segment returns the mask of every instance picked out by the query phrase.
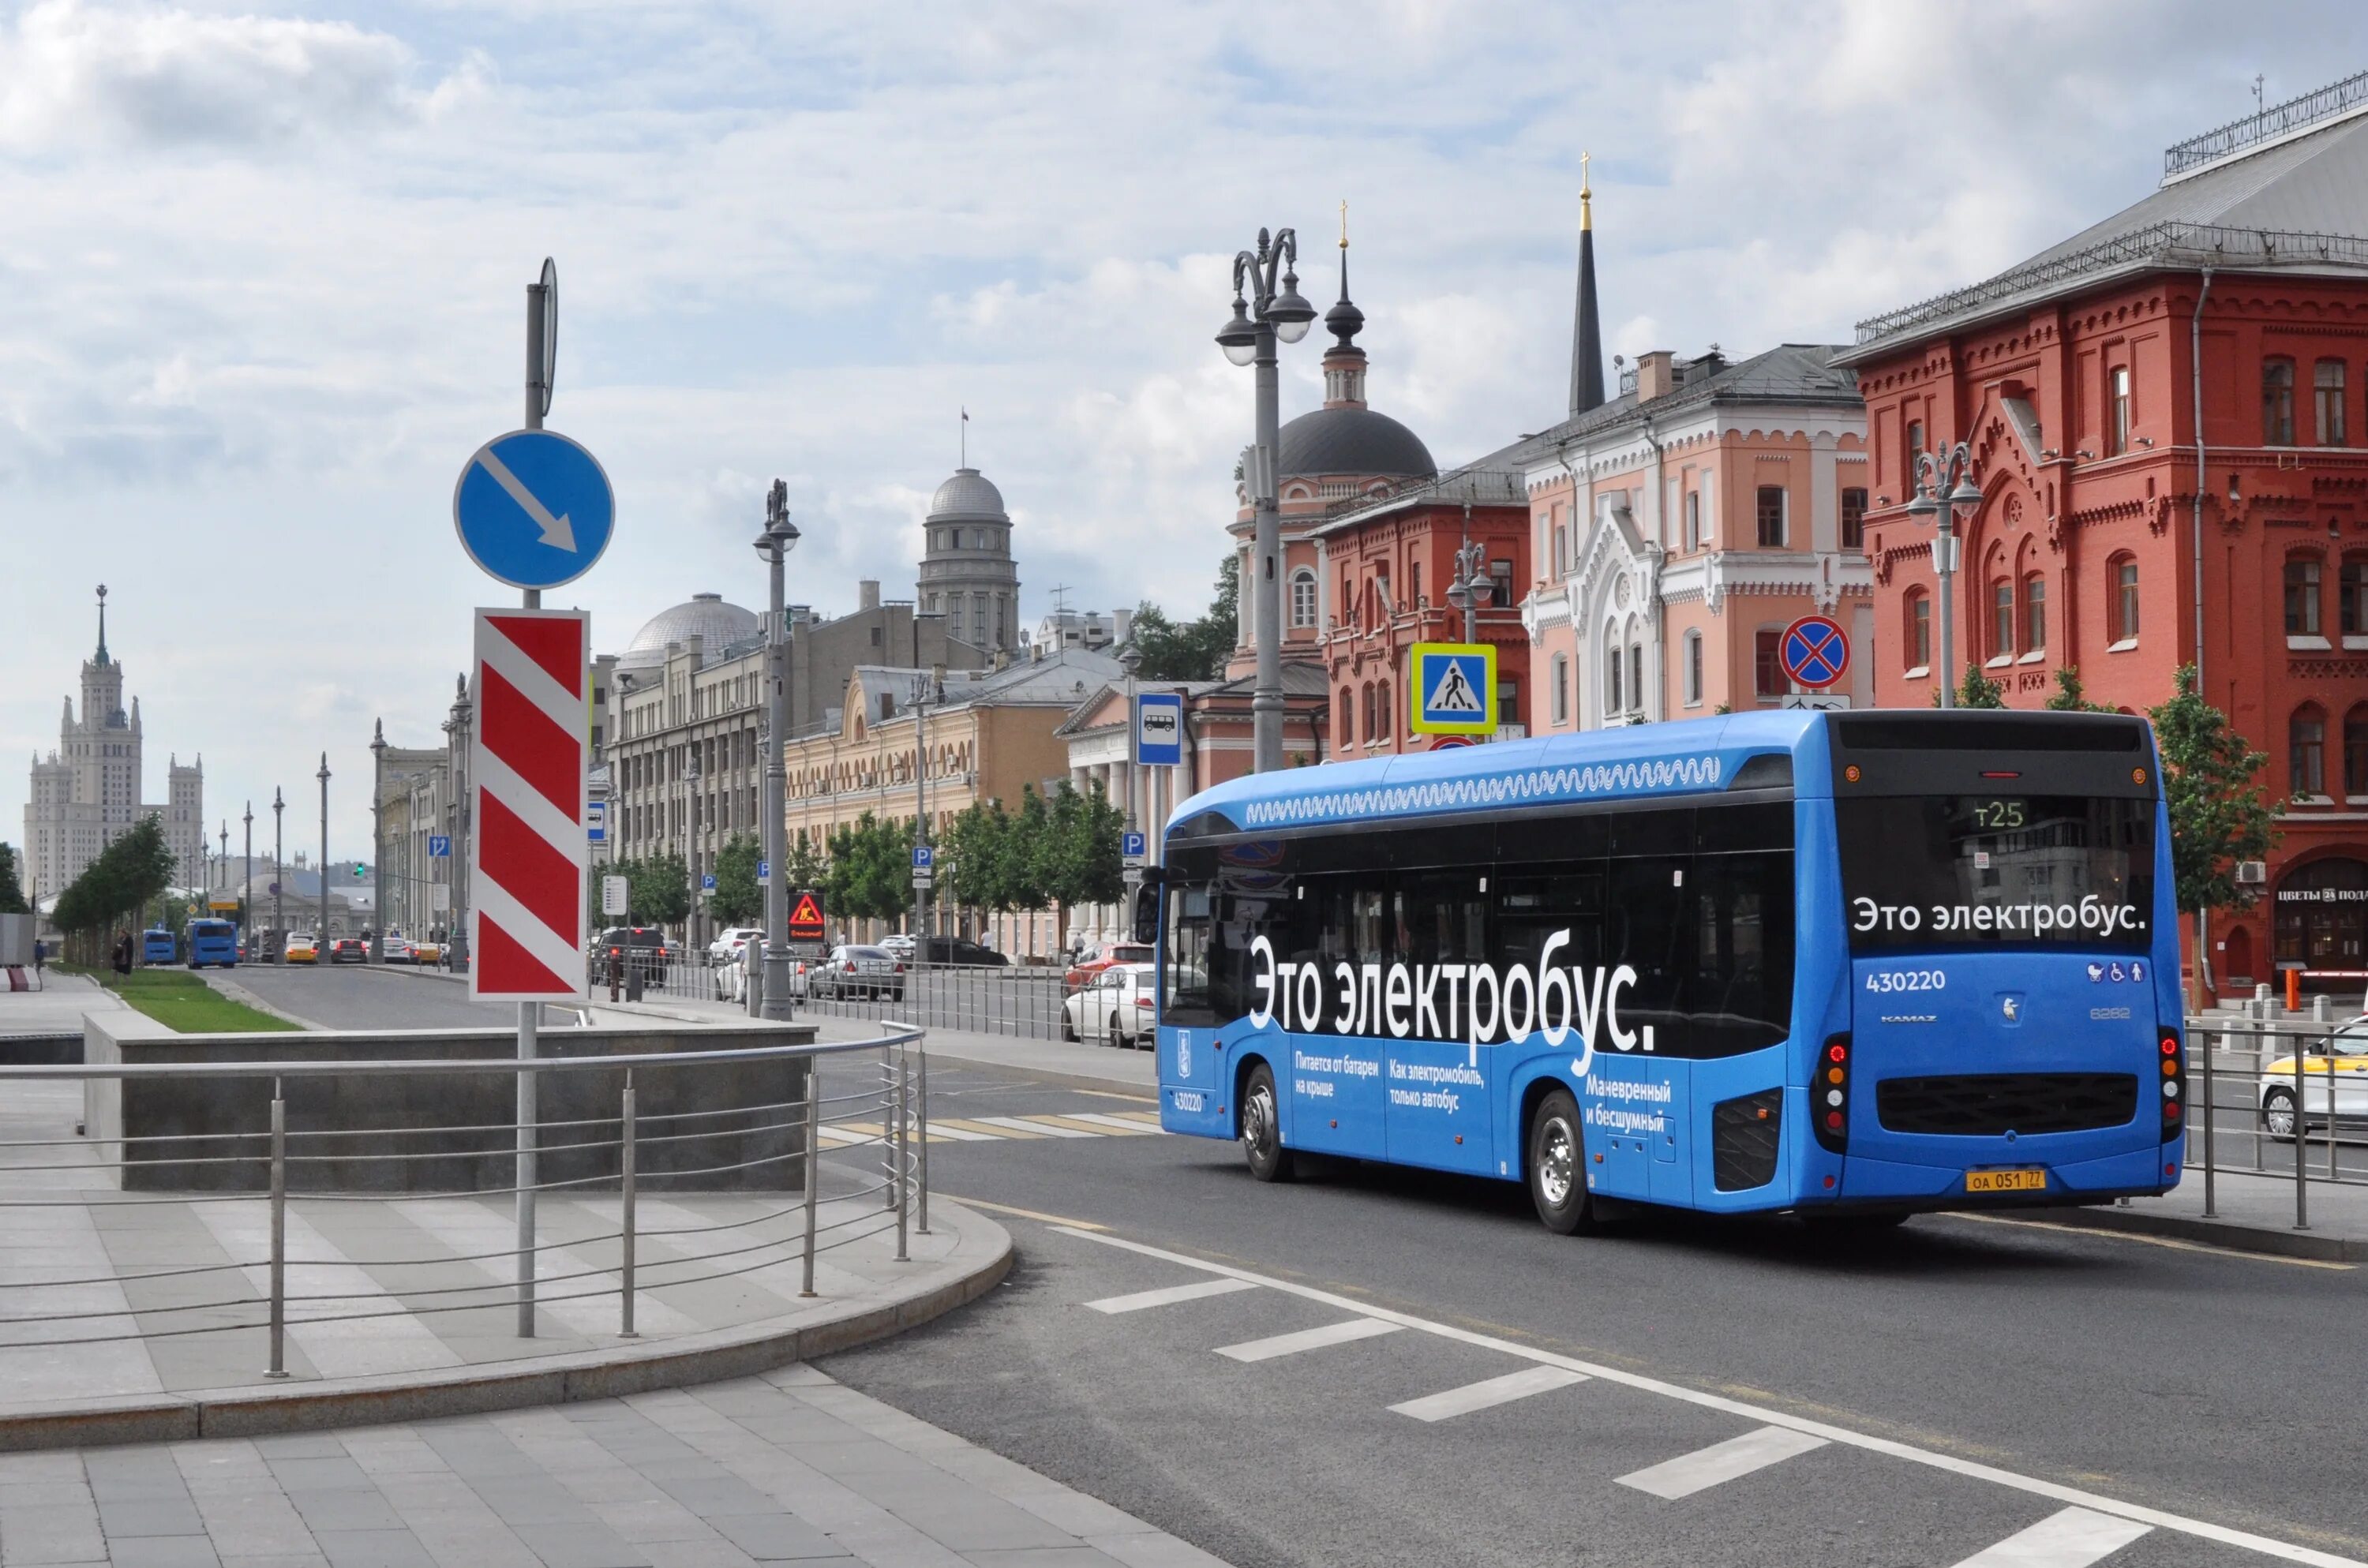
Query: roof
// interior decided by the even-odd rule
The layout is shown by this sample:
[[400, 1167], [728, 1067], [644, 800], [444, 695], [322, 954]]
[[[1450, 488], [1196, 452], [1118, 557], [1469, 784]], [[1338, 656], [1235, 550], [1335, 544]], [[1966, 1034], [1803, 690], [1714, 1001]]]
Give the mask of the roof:
[[[941, 699], [930, 701], [933, 712], [968, 706], [1055, 706], [1071, 709], [1096, 688], [1123, 679], [1123, 666], [1109, 653], [1064, 644], [1041, 659], [1020, 659], [999, 670], [946, 671]], [[896, 696], [898, 718], [906, 711], [914, 684], [929, 673], [901, 666], [860, 665], [852, 674], [871, 691]]]
[[[2368, 76], [2362, 76], [2174, 147], [2166, 153], [2166, 179], [2153, 194], [1989, 278], [1861, 322], [1843, 363], [1861, 361], [1894, 346], [2135, 273], [2203, 267], [2359, 274], [2368, 265]], [[2298, 108], [2330, 96], [2323, 118], [2306, 119]]]
[[1862, 405], [1854, 373], [1838, 365], [1842, 346], [1787, 343], [1740, 361], [1729, 362], [1713, 354], [1679, 363], [1683, 379], [1675, 389], [1647, 403], [1640, 403], [1633, 386], [1624, 386], [1621, 395], [1495, 454], [1508, 464], [1545, 454], [1577, 438], [1596, 435], [1707, 406], [1778, 403], [1820, 403], [1842, 408]]
[[662, 664], [669, 643], [686, 643], [693, 635], [702, 637], [705, 649], [716, 653], [734, 642], [761, 636], [763, 620], [754, 612], [724, 601], [720, 594], [701, 593], [655, 616], [639, 630], [619, 659], [619, 668], [636, 669]]
[[1310, 533], [1309, 537], [1325, 538], [1359, 526], [1394, 511], [1431, 505], [1527, 506], [1526, 459], [1531, 447], [1543, 445], [1528, 438], [1435, 478], [1402, 485], [1380, 497], [1360, 497], [1331, 508], [1335, 515]]
[[1317, 408], [1290, 420], [1280, 428], [1277, 478], [1321, 475], [1429, 476], [1437, 472], [1437, 465], [1427, 447], [1414, 432], [1399, 421], [1364, 407], [1338, 406]]
[[955, 518], [980, 518], [1008, 521], [1004, 502], [996, 486], [975, 469], [963, 466], [939, 486], [933, 496], [928, 517], [930, 521]]

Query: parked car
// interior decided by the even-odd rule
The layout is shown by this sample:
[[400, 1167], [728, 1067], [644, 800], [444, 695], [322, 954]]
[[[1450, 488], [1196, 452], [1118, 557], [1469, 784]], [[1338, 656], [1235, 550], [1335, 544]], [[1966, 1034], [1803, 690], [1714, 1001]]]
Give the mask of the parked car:
[[315, 964], [318, 960], [318, 943], [311, 934], [292, 933], [287, 937], [281, 960], [286, 963]]
[[624, 956], [628, 972], [639, 971], [646, 984], [663, 984], [675, 957], [662, 929], [657, 927], [611, 927], [600, 932], [593, 943], [592, 955], [598, 961], [594, 973], [605, 976], [607, 960], [613, 956]]
[[398, 931], [390, 930], [383, 938], [383, 963], [415, 965], [416, 960], [412, 944]]
[[764, 934], [760, 926], [735, 926], [724, 930], [708, 946], [707, 960], [711, 967], [734, 961], [745, 946], [753, 942], [761, 944]]
[[1092, 976], [1084, 986], [1067, 995], [1063, 1002], [1063, 1039], [1133, 1048], [1146, 1044], [1154, 1038], [1156, 1020], [1156, 966], [1148, 963], [1113, 964]]
[[905, 966], [881, 947], [849, 946], [835, 947], [808, 981], [814, 994], [834, 997], [861, 996], [902, 1001], [905, 994]]
[[[2333, 1125], [2336, 1131], [2368, 1129], [2368, 1013], [2340, 1025], [2330, 1038], [2308, 1040], [2302, 1061], [2302, 1135]], [[2265, 1128], [2277, 1142], [2292, 1142], [2296, 1133], [2294, 1083], [2296, 1060], [2291, 1052], [2261, 1069], [2260, 1111]]]
[[[747, 968], [752, 963], [762, 963], [762, 941], [753, 941], [744, 945], [740, 952], [714, 970], [714, 994], [720, 1000], [739, 1002], [746, 1000]], [[789, 961], [789, 994], [797, 998], [810, 994], [810, 976], [820, 965], [819, 960], [792, 957]]]
[[1156, 958], [1152, 948], [1146, 944], [1126, 943], [1104, 943], [1087, 947], [1065, 971], [1064, 978], [1064, 994], [1076, 992], [1096, 975], [1117, 963], [1149, 963]]
[[1008, 967], [1010, 960], [1001, 953], [973, 941], [957, 937], [931, 937], [920, 944], [923, 960], [930, 964], [980, 967]]
[[329, 949], [328, 959], [331, 963], [367, 963], [369, 944], [365, 938], [356, 936], [334, 937]]
[[900, 960], [908, 962], [912, 961], [916, 949], [916, 938], [909, 933], [895, 933], [883, 937], [878, 945]]
[[436, 965], [441, 963], [443, 957], [443, 943], [431, 938], [410, 943], [411, 961], [416, 965]]

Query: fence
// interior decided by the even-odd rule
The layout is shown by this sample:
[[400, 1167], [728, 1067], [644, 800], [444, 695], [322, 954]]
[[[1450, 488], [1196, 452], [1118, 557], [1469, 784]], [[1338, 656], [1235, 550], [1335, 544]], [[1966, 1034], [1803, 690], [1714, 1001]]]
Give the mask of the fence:
[[[77, 1278], [15, 1280], [10, 1292], [76, 1291], [142, 1281], [267, 1275], [262, 1292], [140, 1308], [136, 1332], [73, 1335], [74, 1324], [123, 1320], [123, 1306], [16, 1313], [0, 1318], [0, 1351], [268, 1329], [268, 1379], [285, 1379], [288, 1327], [488, 1309], [516, 1302], [518, 1337], [533, 1337], [540, 1286], [570, 1286], [542, 1305], [616, 1297], [620, 1337], [635, 1337], [636, 1296], [644, 1290], [708, 1283], [800, 1261], [803, 1296], [814, 1296], [816, 1255], [894, 1230], [897, 1261], [907, 1260], [910, 1232], [928, 1234], [927, 1055], [924, 1031], [906, 1026], [861, 1041], [580, 1058], [205, 1062], [116, 1062], [0, 1066], [0, 1094], [21, 1080], [269, 1079], [269, 1131], [0, 1142], [9, 1181], [0, 1209], [247, 1201], [268, 1206], [267, 1256]], [[359, 1160], [448, 1162], [450, 1149], [357, 1153], [340, 1144], [481, 1137], [515, 1160], [513, 1185], [461, 1189], [516, 1199], [517, 1244], [465, 1256], [345, 1258], [358, 1271], [515, 1260], [512, 1282], [292, 1294], [287, 1290], [287, 1208], [291, 1170], [349, 1169]], [[619, 1073], [623, 1082], [615, 1116], [461, 1126], [289, 1129], [284, 1079], [382, 1079], [407, 1074]], [[802, 1198], [756, 1217], [654, 1230], [637, 1224], [638, 1154], [652, 1146], [771, 1132], [796, 1134], [786, 1153], [671, 1172], [671, 1178], [723, 1176], [758, 1165], [797, 1162]], [[637, 1117], [634, 1074], [768, 1060], [805, 1065], [802, 1093], [792, 1099]], [[95, 1196], [59, 1190], [54, 1177], [74, 1172], [73, 1187], [120, 1186], [126, 1165], [262, 1168], [264, 1190]], [[538, 1195], [591, 1188], [618, 1192], [620, 1222], [613, 1232], [542, 1242], [535, 1221]], [[878, 1148], [877, 1176], [830, 1198], [851, 1214], [818, 1223], [821, 1151], [835, 1150]], [[619, 1267], [538, 1274], [540, 1254], [615, 1243]], [[727, 1247], [642, 1263], [639, 1242], [695, 1234], [727, 1239]], [[606, 1162], [590, 1175], [540, 1180], [543, 1153]], [[385, 1202], [382, 1194], [305, 1193], [306, 1201]], [[72, 1160], [24, 1154], [64, 1148], [80, 1152]], [[825, 1063], [847, 1062], [827, 1086]], [[767, 1233], [784, 1220], [794, 1223], [788, 1235]], [[219, 1152], [181, 1153], [196, 1144]]]
[[[908, 1021], [928, 1028], [1048, 1040], [1076, 1038], [1065, 1011], [1064, 966], [977, 965], [904, 960], [895, 973], [832, 972], [819, 957], [792, 960], [791, 992], [795, 1011], [892, 1023]], [[620, 978], [620, 995], [629, 994], [637, 971], [643, 996], [745, 1003], [744, 972], [739, 960], [710, 965], [701, 952], [662, 965], [645, 960], [637, 971], [628, 967]], [[595, 998], [607, 994], [609, 980], [605, 955], [595, 955], [588, 971]]]
[[2223, 1173], [2292, 1176], [2296, 1228], [2308, 1228], [2311, 1185], [2368, 1186], [2368, 1146], [2344, 1140], [2368, 1131], [2368, 1027], [2336, 1021], [2323, 1000], [2317, 1017], [2305, 1017], [2212, 1014], [2188, 1017], [2186, 1028], [2190, 1100], [2203, 1115], [2190, 1114], [2186, 1167], [2203, 1176], [2205, 1217], [2216, 1214], [2216, 1176]]

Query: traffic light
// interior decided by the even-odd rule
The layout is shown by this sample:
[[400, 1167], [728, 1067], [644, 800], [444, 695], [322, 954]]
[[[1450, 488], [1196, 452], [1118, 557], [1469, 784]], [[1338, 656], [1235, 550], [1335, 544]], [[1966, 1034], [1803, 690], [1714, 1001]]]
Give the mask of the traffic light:
[[357, 881], [363, 880], [366, 875], [366, 865], [358, 862], [353, 865], [352, 875]]

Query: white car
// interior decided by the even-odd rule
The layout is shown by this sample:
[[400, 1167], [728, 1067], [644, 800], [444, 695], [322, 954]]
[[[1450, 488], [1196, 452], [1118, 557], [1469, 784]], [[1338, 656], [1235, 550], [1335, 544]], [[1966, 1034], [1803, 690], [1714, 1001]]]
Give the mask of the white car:
[[[2301, 1066], [2304, 1136], [2331, 1124], [2338, 1134], [2368, 1130], [2368, 1014], [2339, 1026], [2331, 1036], [2308, 1040]], [[2265, 1128], [2277, 1142], [2291, 1142], [2296, 1134], [2295, 1095], [2296, 1060], [2292, 1050], [2262, 1067], [2260, 1080], [2260, 1111]]]
[[1083, 986], [1064, 998], [1063, 1005], [1063, 1038], [1131, 1048], [1146, 1044], [1153, 1040], [1156, 1015], [1156, 964], [1138, 962], [1113, 965], [1094, 974]]
[[[762, 963], [762, 944], [761, 940], [747, 942], [734, 955], [714, 969], [714, 995], [722, 1001], [744, 1002], [746, 994], [746, 967], [752, 961]], [[815, 966], [815, 960], [793, 957], [790, 960], [789, 995], [802, 997], [809, 995], [809, 973]]]
[[708, 960], [712, 967], [734, 962], [745, 947], [753, 942], [761, 943], [764, 934], [761, 927], [744, 926], [726, 928], [709, 945]]
[[383, 963], [411, 965], [416, 964], [416, 959], [409, 941], [399, 932], [388, 932], [382, 938]]
[[913, 961], [916, 945], [915, 937], [911, 934], [898, 933], [882, 937], [878, 946], [900, 961], [909, 964]]

